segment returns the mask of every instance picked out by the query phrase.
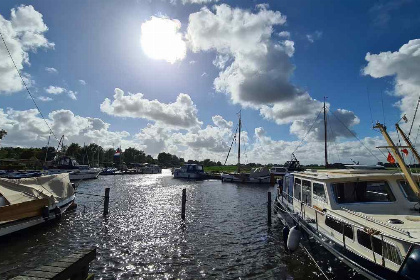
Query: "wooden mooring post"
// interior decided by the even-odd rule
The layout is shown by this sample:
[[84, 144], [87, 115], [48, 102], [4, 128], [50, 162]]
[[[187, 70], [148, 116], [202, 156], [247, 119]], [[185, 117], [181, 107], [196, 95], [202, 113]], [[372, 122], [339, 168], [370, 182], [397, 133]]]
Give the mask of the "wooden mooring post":
[[109, 212], [108, 207], [109, 209], [109, 198], [110, 188], [105, 188], [104, 206], [104, 208], [103, 214], [104, 216], [108, 214]]
[[73, 280], [94, 280], [94, 275], [89, 273], [89, 266], [92, 261], [96, 259], [96, 248], [91, 248], [89, 249], [84, 249], [70, 255], [50, 264], [41, 266], [31, 270], [25, 272], [20, 275], [13, 278], [10, 280], [66, 280], [70, 279]]
[[267, 201], [267, 210], [268, 218], [267, 223], [270, 228], [272, 220], [271, 215], [272, 211], [271, 209], [272, 205], [271, 198], [271, 192], [268, 192]]
[[182, 220], [185, 220], [185, 215], [186, 199], [186, 189], [183, 189], [182, 192], [182, 203], [181, 216]]

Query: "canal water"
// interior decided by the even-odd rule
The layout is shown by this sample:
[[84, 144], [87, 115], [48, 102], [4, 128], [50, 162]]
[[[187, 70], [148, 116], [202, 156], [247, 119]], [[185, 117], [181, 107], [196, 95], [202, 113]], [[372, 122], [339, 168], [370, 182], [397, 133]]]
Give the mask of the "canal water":
[[[322, 279], [322, 275], [315, 265], [301, 249], [293, 255], [285, 252], [281, 236], [282, 224], [273, 216], [273, 224], [271, 228], [267, 228], [267, 192], [271, 191], [273, 201], [275, 197], [274, 188], [270, 186], [223, 183], [219, 180], [199, 181], [188, 181], [173, 179], [168, 169], [161, 174], [147, 175], [101, 176], [96, 180], [81, 182], [78, 188], [78, 209], [64, 216], [60, 222], [50, 225], [46, 228], [30, 230], [0, 241], [0, 279], [7, 279], [29, 269], [55, 260], [81, 248], [95, 246], [97, 250], [97, 260], [91, 264], [91, 272], [95, 273], [96, 279], [297, 279]], [[87, 194], [103, 195], [106, 187], [111, 187], [109, 215], [103, 218], [103, 197]], [[183, 188], [187, 189], [186, 223], [181, 220], [181, 197]], [[329, 279], [338, 278], [337, 273], [329, 272], [326, 264]], [[346, 270], [346, 279], [350, 276]]]

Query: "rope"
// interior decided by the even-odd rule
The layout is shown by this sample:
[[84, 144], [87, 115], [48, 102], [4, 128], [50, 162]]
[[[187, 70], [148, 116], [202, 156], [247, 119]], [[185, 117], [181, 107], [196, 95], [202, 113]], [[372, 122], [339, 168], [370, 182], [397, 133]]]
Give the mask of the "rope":
[[419, 100], [418, 100], [414, 114], [410, 128], [408, 135], [408, 139], [409, 138], [412, 130], [413, 125], [415, 120], [419, 105], [420, 101], [420, 97], [419, 95]]
[[367, 86], [367, 89], [368, 102], [370, 113], [372, 125], [373, 126], [374, 124], [372, 112], [371, 105], [370, 96], [369, 89]]
[[356, 138], [369, 153], [379, 161], [380, 161], [378, 157], [369, 150], [366, 146], [356, 135], [356, 134], [347, 127], [334, 113], [333, 111], [330, 111], [335, 118], [352, 134], [352, 136]]
[[299, 148], [300, 148], [302, 144], [308, 135], [309, 133], [312, 129], [318, 119], [320, 115], [323, 110], [324, 109], [321, 109], [318, 114], [316, 118], [314, 120], [312, 124], [306, 133], [304, 137], [299, 144], [292, 153], [293, 155], [298, 149]]
[[381, 92], [381, 97], [382, 107], [384, 122], [384, 126], [386, 122], [384, 121], [386, 120], [385, 117], [384, 107], [383, 96], [383, 92]]
[[50, 131], [57, 141], [59, 141], [58, 139], [52, 130], [41, 111], [36, 102], [21, 74], [17, 66], [16, 65], [14, 60], [11, 54], [3, 36], [2, 32], [0, 30], [0, 35], [7, 51], [9, 56], [11, 59], [15, 68], [18, 73], [18, 74], [21, 79], [23, 84], [32, 100], [34, 104]]
[[232, 140], [232, 142], [229, 148], [227, 156], [225, 160], [225, 162], [224, 164], [225, 166], [228, 159], [230, 153], [234, 142], [235, 142], [238, 129], [238, 126], [235, 131], [234, 136]]

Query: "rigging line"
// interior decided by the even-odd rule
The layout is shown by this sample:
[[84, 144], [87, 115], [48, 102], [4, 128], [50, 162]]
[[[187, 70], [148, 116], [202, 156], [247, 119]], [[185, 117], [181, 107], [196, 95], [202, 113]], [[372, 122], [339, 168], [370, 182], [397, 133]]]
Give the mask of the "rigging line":
[[314, 120], [312, 124], [306, 133], [304, 137], [299, 144], [292, 153], [293, 154], [295, 153], [302, 144], [308, 135], [309, 133], [312, 129], [318, 119], [320, 115], [323, 110], [323, 107], [319, 112], [317, 116]]
[[304, 246], [302, 244], [302, 248], [306, 251], [306, 253], [310, 258], [319, 270], [327, 280], [329, 280], [328, 276], [326, 275], [318, 264], [316, 260], [314, 258]]
[[57, 141], [59, 141], [58, 139], [52, 130], [41, 111], [36, 102], [21, 74], [18, 68], [17, 67], [15, 62], [11, 54], [3, 36], [3, 34], [0, 30], [0, 35], [7, 51], [9, 56], [10, 57], [15, 68], [18, 73], [18, 74], [21, 79], [23, 84], [32, 100], [34, 104], [50, 131], [53, 135]]
[[235, 142], [237, 133], [238, 127], [237, 127], [234, 134], [231, 145], [230, 145], [227, 156], [225, 160], [224, 166], [225, 164], [226, 166], [226, 163], [228, 159], [230, 153], [234, 142]]
[[335, 118], [352, 134], [352, 136], [356, 138], [369, 153], [379, 161], [380, 161], [378, 157], [371, 151], [367, 148], [365, 144], [356, 136], [356, 134], [347, 127], [335, 114], [333, 111], [330, 111]]
[[416, 107], [412, 121], [408, 135], [408, 139], [409, 138], [412, 130], [413, 125], [415, 120], [419, 105], [420, 101], [420, 95], [416, 106]]
[[370, 113], [372, 125], [373, 126], [374, 124], [372, 112], [371, 106], [370, 95], [369, 88], [367, 85], [367, 88], [368, 102]]
[[383, 97], [383, 93], [381, 90], [381, 95], [382, 109], [383, 113], [384, 125], [386, 124], [385, 118], [384, 105]]

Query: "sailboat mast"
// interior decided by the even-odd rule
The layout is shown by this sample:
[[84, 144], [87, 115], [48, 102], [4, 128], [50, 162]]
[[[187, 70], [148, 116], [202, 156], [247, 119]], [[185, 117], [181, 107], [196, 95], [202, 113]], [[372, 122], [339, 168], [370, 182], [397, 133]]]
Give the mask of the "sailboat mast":
[[325, 162], [325, 168], [329, 167], [328, 166], [328, 162], [327, 145], [327, 125], [326, 108], [326, 97], [324, 97], [324, 108], [323, 106], [324, 112], [324, 144]]
[[240, 173], [240, 157], [241, 141], [241, 111], [239, 111], [239, 128], [238, 126], [239, 131], [238, 148], [238, 163], [237, 172]]
[[419, 163], [420, 163], [420, 156], [417, 151], [413, 146], [411, 142], [405, 133], [403, 132], [398, 123], [397, 122], [396, 127], [397, 131], [401, 134], [402, 137], [409, 147], [413, 154], [416, 158]]

